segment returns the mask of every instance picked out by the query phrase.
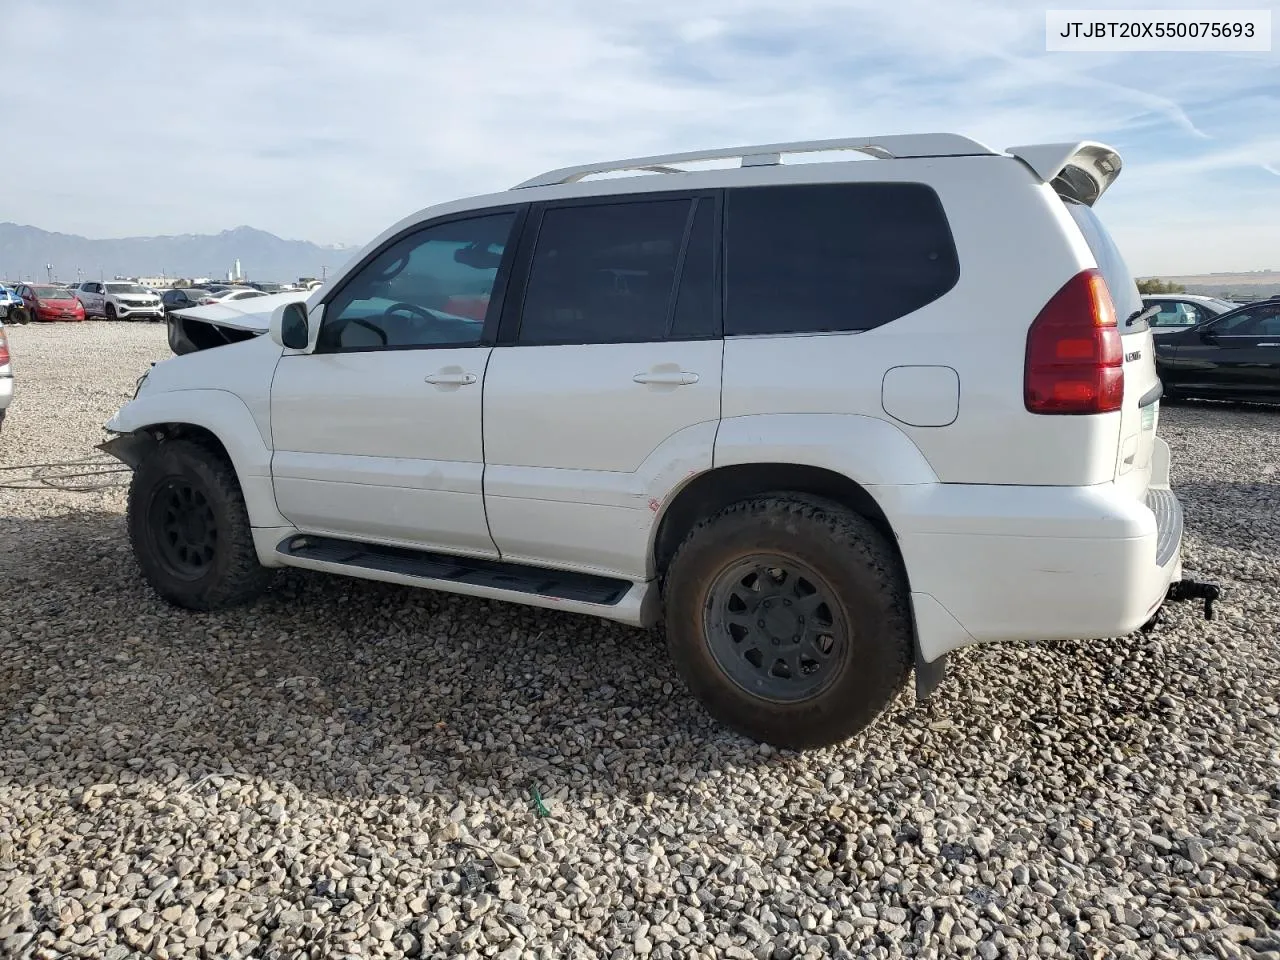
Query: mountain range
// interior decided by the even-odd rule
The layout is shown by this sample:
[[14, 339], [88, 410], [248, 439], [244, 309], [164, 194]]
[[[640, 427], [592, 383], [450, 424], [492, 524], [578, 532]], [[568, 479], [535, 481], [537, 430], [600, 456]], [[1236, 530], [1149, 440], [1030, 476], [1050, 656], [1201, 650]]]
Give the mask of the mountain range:
[[1244, 296], [1254, 298], [1261, 298], [1280, 295], [1280, 270], [1258, 270], [1248, 272], [1199, 274], [1199, 275], [1165, 276], [1161, 278], [1183, 286], [1188, 293], [1225, 297]]
[[357, 251], [354, 247], [320, 245], [304, 241], [284, 239], [246, 225], [214, 234], [93, 239], [0, 221], [0, 279], [48, 279], [47, 265], [52, 264], [53, 279], [67, 282], [123, 276], [225, 278], [238, 258], [244, 278], [284, 282], [303, 277], [320, 277], [326, 268], [331, 272], [343, 264]]

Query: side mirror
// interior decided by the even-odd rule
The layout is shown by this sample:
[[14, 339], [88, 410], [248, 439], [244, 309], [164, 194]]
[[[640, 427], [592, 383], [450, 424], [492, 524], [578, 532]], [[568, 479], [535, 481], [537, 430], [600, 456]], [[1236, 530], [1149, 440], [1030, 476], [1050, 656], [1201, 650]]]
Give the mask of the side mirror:
[[284, 348], [294, 350], [306, 350], [310, 342], [310, 333], [307, 309], [304, 302], [291, 302], [278, 307], [273, 311], [269, 330], [272, 340]]

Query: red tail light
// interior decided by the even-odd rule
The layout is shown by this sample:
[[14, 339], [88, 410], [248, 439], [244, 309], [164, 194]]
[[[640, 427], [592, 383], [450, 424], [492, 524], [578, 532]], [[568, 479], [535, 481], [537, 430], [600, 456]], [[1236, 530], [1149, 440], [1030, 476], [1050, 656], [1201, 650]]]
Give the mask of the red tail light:
[[7, 338], [4, 331], [0, 328], [0, 366], [4, 366], [10, 363], [10, 354], [7, 342]]
[[1028, 333], [1024, 383], [1025, 409], [1036, 414], [1098, 414], [1121, 409], [1124, 394], [1123, 349], [1113, 302], [1101, 274], [1095, 269], [1088, 269], [1075, 275], [1048, 301], [1032, 324]]

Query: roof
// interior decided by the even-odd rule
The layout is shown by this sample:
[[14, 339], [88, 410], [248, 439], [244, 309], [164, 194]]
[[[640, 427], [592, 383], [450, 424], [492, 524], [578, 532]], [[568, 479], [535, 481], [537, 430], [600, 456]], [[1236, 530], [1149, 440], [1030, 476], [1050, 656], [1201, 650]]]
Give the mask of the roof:
[[932, 133], [786, 142], [711, 149], [591, 163], [551, 170], [517, 184], [512, 190], [571, 184], [597, 174], [631, 172], [670, 174], [690, 173], [678, 165], [736, 158], [744, 168], [781, 165], [785, 155], [845, 152], [855, 152], [879, 159], [1005, 156], [1017, 158], [1057, 191], [1091, 206], [1117, 178], [1123, 165], [1116, 150], [1097, 141], [1072, 141], [1011, 147], [1002, 153], [969, 137], [952, 133]]

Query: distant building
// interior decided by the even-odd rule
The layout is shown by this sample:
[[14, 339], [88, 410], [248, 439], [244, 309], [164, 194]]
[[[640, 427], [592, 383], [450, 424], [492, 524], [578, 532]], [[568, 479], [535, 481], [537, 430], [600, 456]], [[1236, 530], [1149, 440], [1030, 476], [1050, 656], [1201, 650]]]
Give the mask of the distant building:
[[153, 289], [167, 289], [173, 287], [176, 281], [182, 278], [150, 277], [139, 277], [137, 281], [140, 285]]
[[241, 265], [241, 261], [237, 258], [234, 262], [234, 275], [233, 279], [238, 281], [243, 279]]

